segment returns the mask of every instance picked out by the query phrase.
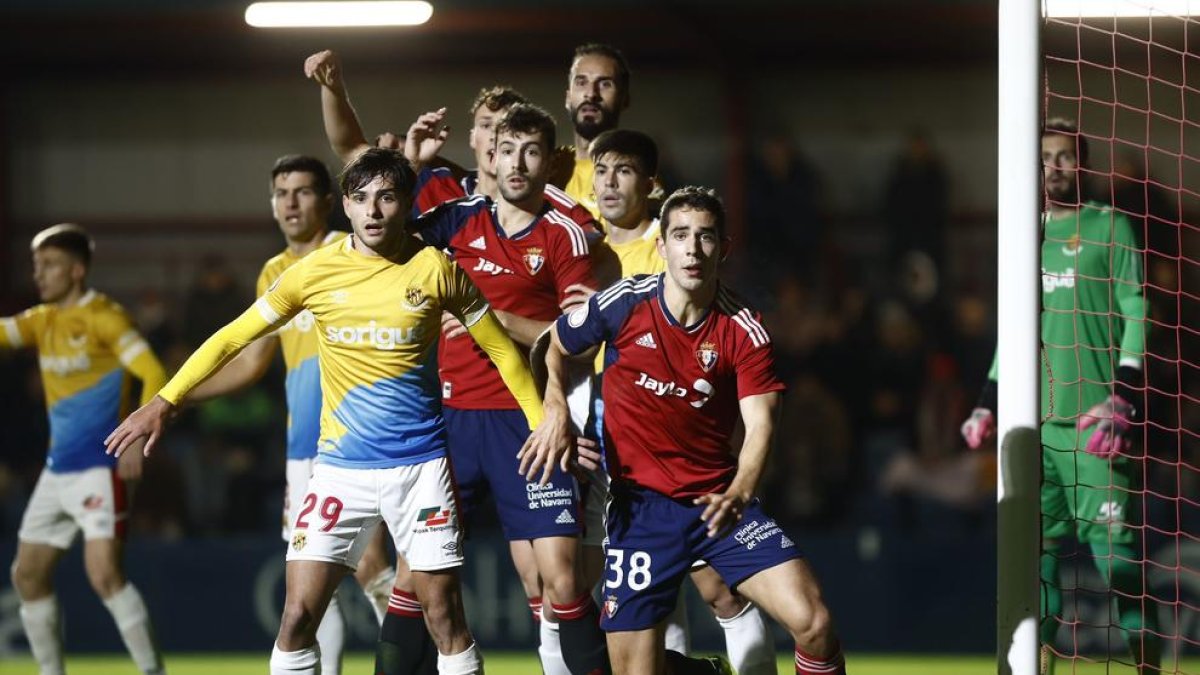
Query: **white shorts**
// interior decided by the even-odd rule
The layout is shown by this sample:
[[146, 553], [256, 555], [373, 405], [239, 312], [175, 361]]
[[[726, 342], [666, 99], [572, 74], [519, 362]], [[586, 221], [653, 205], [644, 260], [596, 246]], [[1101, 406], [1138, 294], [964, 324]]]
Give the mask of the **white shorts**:
[[285, 471], [286, 483], [282, 516], [282, 539], [287, 542], [291, 542], [291, 524], [295, 522], [307, 491], [314, 464], [314, 458], [302, 459], [294, 459], [288, 458], [286, 462]]
[[396, 550], [414, 571], [433, 571], [462, 565], [462, 533], [459, 522], [459, 512], [447, 459], [443, 457], [418, 464], [382, 469], [350, 469], [316, 462], [295, 520], [286, 559], [325, 561], [356, 568], [376, 526], [382, 521], [391, 533]]
[[23, 516], [18, 536], [21, 541], [49, 545], [61, 549], [69, 549], [78, 531], [83, 530], [84, 540], [124, 538], [128, 515], [128, 497], [125, 483], [117, 477], [115, 468], [101, 466], [76, 472], [55, 473], [47, 469], [43, 469]]

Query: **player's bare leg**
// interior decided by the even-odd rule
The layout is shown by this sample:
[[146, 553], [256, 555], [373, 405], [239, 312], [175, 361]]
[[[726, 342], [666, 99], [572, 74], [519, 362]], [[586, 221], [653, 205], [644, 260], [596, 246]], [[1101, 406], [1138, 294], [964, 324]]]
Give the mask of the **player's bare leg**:
[[539, 633], [538, 657], [542, 668], [543, 675], [570, 675], [570, 671], [563, 659], [558, 621], [548, 599], [543, 597], [542, 581], [537, 569], [537, 560], [531, 540], [515, 540], [509, 542], [510, 553], [528, 601], [531, 612]]
[[142, 673], [157, 673], [163, 670], [161, 658], [154, 640], [149, 614], [142, 598], [135, 586], [127, 581], [122, 567], [123, 543], [117, 538], [85, 539], [83, 550], [85, 571], [90, 584], [112, 615], [127, 649]]
[[543, 607], [549, 604], [558, 620], [563, 659], [571, 673], [579, 675], [608, 671], [605, 639], [598, 626], [598, 611], [591, 595], [591, 588], [583, 585], [577, 566], [579, 543], [578, 538], [557, 536], [532, 539], [532, 546], [543, 588]]
[[280, 675], [284, 673], [316, 673], [321, 656], [315, 640], [317, 629], [332, 597], [342, 579], [349, 573], [349, 568], [343, 565], [326, 562], [306, 560], [294, 560], [286, 562], [286, 596], [279, 631], [271, 658], [271, 675]]
[[822, 598], [819, 585], [807, 562], [802, 559], [793, 559], [754, 574], [739, 585], [738, 592], [756, 604], [786, 628], [796, 642], [796, 672], [800, 674], [816, 673], [845, 675], [844, 661], [834, 629], [831, 615]]
[[11, 580], [20, 600], [20, 616], [35, 660], [42, 675], [56, 675], [63, 672], [63, 647], [61, 637], [61, 621], [58, 603], [54, 593], [53, 575], [65, 551], [50, 545], [20, 541], [11, 570]]
[[666, 653], [663, 647], [665, 628], [665, 622], [661, 622], [656, 626], [645, 630], [611, 632], [607, 633], [607, 642], [613, 675], [663, 675], [667, 674]]
[[705, 602], [709, 606], [725, 634], [727, 652], [731, 663], [739, 675], [762, 675], [776, 673], [773, 639], [759, 609], [730, 588], [715, 570], [708, 565], [692, 569], [690, 576]]
[[389, 562], [387, 552], [388, 530], [382, 524], [376, 527], [353, 575], [375, 612], [377, 620], [381, 625], [387, 610], [390, 593], [393, 586], [393, 569]]
[[437, 675], [438, 652], [427, 628], [423, 609], [417, 597], [412, 573], [403, 557], [398, 556], [395, 575], [386, 616], [383, 621], [376, 653], [375, 674], [380, 675]]
[[473, 638], [467, 626], [461, 593], [460, 568], [455, 567], [436, 571], [412, 571], [411, 575], [415, 590], [424, 612], [426, 624], [439, 653], [438, 660], [438, 672], [442, 675], [469, 675], [483, 672], [482, 661], [475, 647]]

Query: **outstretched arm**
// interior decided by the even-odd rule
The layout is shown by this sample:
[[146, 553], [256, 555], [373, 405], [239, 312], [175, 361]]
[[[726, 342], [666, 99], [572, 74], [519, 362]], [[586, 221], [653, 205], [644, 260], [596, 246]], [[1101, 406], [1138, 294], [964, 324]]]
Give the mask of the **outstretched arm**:
[[739, 404], [745, 428], [745, 437], [739, 454], [737, 471], [729, 487], [725, 492], [704, 495], [696, 499], [694, 503], [706, 505], [701, 517], [707, 524], [707, 534], [711, 537], [717, 536], [739, 521], [746, 506], [750, 501], [761, 479], [773, 441], [774, 433], [782, 396], [777, 391], [743, 397]]
[[357, 115], [350, 103], [343, 78], [342, 68], [338, 56], [331, 50], [324, 50], [308, 57], [304, 65], [305, 76], [321, 85], [322, 116], [327, 137], [333, 150], [343, 164], [348, 163], [359, 154], [370, 146], [363, 132]]

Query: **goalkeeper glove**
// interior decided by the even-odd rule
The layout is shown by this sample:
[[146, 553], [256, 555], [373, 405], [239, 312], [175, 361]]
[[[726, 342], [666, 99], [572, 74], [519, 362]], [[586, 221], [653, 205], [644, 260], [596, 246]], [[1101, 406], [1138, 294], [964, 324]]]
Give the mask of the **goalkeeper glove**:
[[969, 448], [977, 449], [987, 440], [994, 436], [996, 429], [996, 421], [994, 412], [997, 408], [997, 386], [995, 381], [988, 378], [985, 382], [975, 407], [972, 411], [970, 417], [960, 426], [960, 431]]
[[1141, 373], [1138, 369], [1122, 365], [1118, 370], [1113, 394], [1081, 415], [1077, 428], [1081, 431], [1095, 425], [1096, 428], [1085, 446], [1085, 451], [1102, 459], [1109, 459], [1115, 456], [1127, 453], [1131, 443], [1128, 434], [1132, 425], [1138, 421], [1139, 409], [1132, 401], [1140, 400], [1140, 391]]

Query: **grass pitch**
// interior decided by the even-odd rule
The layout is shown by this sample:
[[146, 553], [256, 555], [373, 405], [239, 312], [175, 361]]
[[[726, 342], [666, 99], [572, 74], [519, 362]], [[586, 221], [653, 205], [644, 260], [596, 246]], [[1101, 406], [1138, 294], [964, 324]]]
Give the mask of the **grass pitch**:
[[[996, 673], [994, 656], [907, 655], [850, 655], [847, 659], [849, 672], [853, 675], [992, 675]], [[269, 653], [257, 654], [167, 654], [166, 664], [170, 675], [263, 675], [267, 673]], [[69, 675], [138, 675], [130, 659], [122, 655], [69, 655], [66, 664]], [[537, 675], [541, 672], [534, 655], [521, 653], [486, 652], [485, 663], [488, 675]], [[1134, 668], [1114, 663], [1059, 662], [1057, 671], [1066, 675], [1134, 675]], [[347, 656], [342, 671], [347, 675], [369, 675], [372, 671], [372, 656], [364, 653], [354, 653]], [[28, 657], [0, 661], [0, 675], [37, 675], [37, 668]], [[1200, 659], [1187, 659], [1173, 668], [1165, 668], [1163, 673], [1193, 674], [1200, 675]], [[789, 674], [794, 672], [790, 656], [781, 654], [778, 667], [779, 674]]]

